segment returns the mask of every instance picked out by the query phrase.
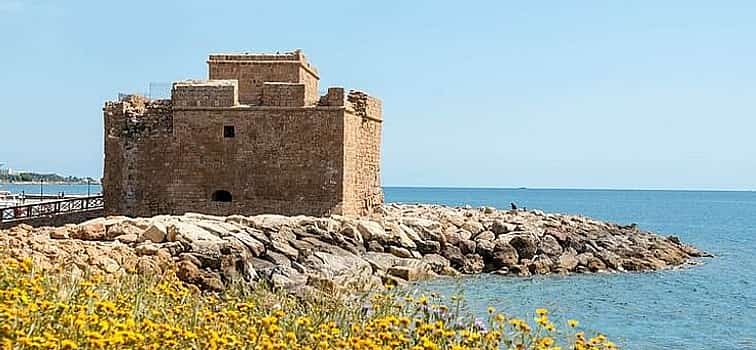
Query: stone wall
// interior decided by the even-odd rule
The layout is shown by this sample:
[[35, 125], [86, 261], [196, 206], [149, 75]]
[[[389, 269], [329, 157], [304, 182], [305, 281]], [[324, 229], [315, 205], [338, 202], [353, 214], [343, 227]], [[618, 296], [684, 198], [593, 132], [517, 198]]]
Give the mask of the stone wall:
[[174, 106], [187, 107], [227, 107], [239, 105], [238, 96], [238, 84], [236, 80], [191, 80], [189, 81], [174, 82], [172, 89], [172, 103]]
[[262, 105], [267, 106], [297, 107], [301, 107], [305, 105], [306, 101], [305, 90], [306, 92], [305, 84], [295, 83], [266, 82], [263, 86], [262, 95]]
[[[347, 101], [345, 117], [345, 185], [345, 206], [345, 212], [365, 214], [371, 211], [375, 207], [383, 204], [383, 195], [381, 187], [380, 172], [382, 117], [382, 104], [380, 100], [358, 91], [351, 91], [346, 97]], [[333, 91], [334, 95], [338, 95], [337, 91]]]
[[167, 191], [168, 185], [172, 180], [172, 167], [177, 154], [177, 146], [173, 138], [174, 127], [171, 100], [162, 100], [148, 101], [145, 97], [131, 96], [121, 101], [106, 103], [104, 108], [105, 126], [105, 164], [103, 182], [103, 190], [106, 214], [120, 214], [125, 213], [136, 216], [154, 215], [158, 213], [174, 213], [170, 195]]
[[[225, 215], [239, 213], [269, 213], [321, 215], [340, 212], [343, 163], [343, 111], [337, 109], [317, 108], [274, 108], [257, 107], [234, 109], [176, 109], [174, 118], [176, 123], [175, 137], [180, 151], [177, 161], [173, 168], [173, 176], [178, 180], [170, 188], [177, 212], [192, 211]], [[210, 200], [215, 191], [228, 191], [232, 196], [232, 202], [214, 202]], [[231, 125], [235, 130], [235, 138], [224, 137], [223, 128]]]

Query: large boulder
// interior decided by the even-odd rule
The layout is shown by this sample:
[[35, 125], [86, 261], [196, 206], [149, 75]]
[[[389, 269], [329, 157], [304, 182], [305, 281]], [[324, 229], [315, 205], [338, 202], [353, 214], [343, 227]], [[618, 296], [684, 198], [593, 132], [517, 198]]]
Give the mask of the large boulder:
[[447, 231], [444, 232], [444, 237], [447, 244], [455, 245], [459, 245], [459, 243], [465, 240], [469, 240], [473, 235], [468, 231], [463, 229], [458, 229], [454, 227], [450, 227]]
[[485, 230], [484, 226], [479, 221], [472, 219], [467, 221], [460, 227], [466, 231], [471, 233], [471, 235], [476, 235], [481, 232]]
[[484, 270], [485, 264], [483, 259], [480, 255], [476, 254], [468, 254], [464, 256], [464, 262], [461, 270], [465, 273], [470, 274], [476, 274], [481, 272]]
[[99, 218], [85, 222], [79, 225], [77, 230], [72, 233], [71, 238], [77, 238], [83, 240], [104, 240], [106, 236], [105, 220], [103, 218]]
[[428, 254], [422, 257], [422, 261], [432, 268], [430, 269], [434, 272], [441, 275], [453, 275], [457, 274], [455, 270], [452, 269], [449, 260], [440, 255], [436, 254]]
[[554, 257], [559, 256], [562, 252], [562, 248], [556, 238], [550, 235], [546, 235], [542, 237], [538, 247], [538, 252], [546, 255], [550, 257]]
[[536, 254], [537, 250], [537, 246], [536, 242], [534, 238], [528, 235], [524, 234], [521, 234], [513, 236], [508, 243], [516, 250], [519, 257], [523, 259], [530, 259]]
[[491, 262], [495, 269], [500, 269], [504, 267], [509, 267], [515, 265], [519, 262], [519, 256], [517, 250], [512, 246], [508, 243], [498, 241], [494, 248], [494, 252], [491, 258]]
[[541, 275], [550, 273], [553, 265], [553, 261], [548, 257], [544, 255], [538, 255], [528, 266], [532, 274], [541, 274]]
[[405, 248], [401, 247], [392, 246], [388, 246], [388, 252], [398, 257], [403, 258], [412, 258], [412, 255], [410, 251]]
[[450, 261], [452, 267], [457, 269], [462, 270], [462, 268], [465, 263], [465, 258], [462, 252], [458, 247], [450, 245], [445, 245], [441, 252], [441, 255]]
[[429, 241], [418, 241], [417, 244], [417, 248], [420, 253], [425, 254], [430, 254], [439, 253], [441, 249], [441, 247], [440, 243], [436, 241], [432, 241], [428, 240]]
[[357, 228], [360, 233], [365, 240], [377, 240], [383, 242], [390, 241], [389, 238], [390, 236], [386, 231], [382, 225], [377, 222], [366, 220], [361, 220], [358, 224]]
[[492, 223], [491, 227], [491, 231], [497, 235], [499, 235], [509, 233], [515, 231], [517, 226], [514, 224], [508, 223], [504, 221], [499, 219], [500, 220], [494, 220]]
[[154, 243], [161, 243], [166, 239], [167, 235], [167, 227], [164, 223], [159, 221], [155, 221], [144, 231], [139, 235], [138, 241], [143, 242], [148, 240]]
[[557, 259], [556, 264], [558, 269], [563, 272], [570, 272], [575, 270], [579, 263], [576, 253], [573, 249], [566, 249]]
[[429, 240], [438, 241], [443, 243], [442, 225], [437, 221], [430, 220], [416, 217], [402, 217], [402, 223], [412, 229], [418, 234], [421, 239], [425, 240]]

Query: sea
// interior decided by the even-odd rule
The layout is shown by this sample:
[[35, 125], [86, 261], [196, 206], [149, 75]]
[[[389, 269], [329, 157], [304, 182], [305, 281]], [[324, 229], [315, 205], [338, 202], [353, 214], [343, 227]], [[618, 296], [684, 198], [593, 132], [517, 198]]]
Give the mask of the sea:
[[701, 260], [701, 265], [675, 270], [641, 273], [597, 274], [519, 278], [493, 275], [440, 279], [418, 285], [419, 290], [434, 290], [446, 295], [463, 293], [469, 310], [482, 316], [489, 305], [512, 316], [532, 317], [535, 308], [546, 307], [558, 320], [577, 319], [583, 329], [602, 332], [624, 349], [756, 349], [756, 192], [623, 190], [415, 188], [414, 188], [385, 188], [385, 197], [388, 202], [419, 203], [435, 203], [456, 206], [493, 206], [499, 208], [509, 208], [510, 202], [523, 207], [553, 212], [577, 214], [624, 224], [636, 223], [640, 228], [666, 235], [673, 235], [716, 256]]
[[[532, 318], [535, 308], [548, 308], [554, 320], [578, 319], [581, 330], [602, 332], [624, 349], [756, 349], [756, 191], [581, 190], [557, 189], [434, 188], [385, 187], [386, 202], [443, 204], [454, 206], [490, 206], [506, 209], [513, 203], [522, 208], [581, 215], [624, 224], [635, 223], [642, 229], [665, 235], [673, 235], [714, 255], [700, 260], [701, 264], [681, 269], [640, 273], [596, 274], [520, 278], [485, 274], [459, 278], [443, 278], [411, 286], [419, 293], [435, 291], [445, 295], [463, 294], [467, 311], [483, 317], [489, 305], [511, 316]], [[43, 193], [87, 194], [87, 185], [43, 185]], [[39, 193], [40, 185], [16, 185], [0, 184], [0, 189], [16, 192]], [[89, 187], [91, 193], [100, 192], [100, 186]]]

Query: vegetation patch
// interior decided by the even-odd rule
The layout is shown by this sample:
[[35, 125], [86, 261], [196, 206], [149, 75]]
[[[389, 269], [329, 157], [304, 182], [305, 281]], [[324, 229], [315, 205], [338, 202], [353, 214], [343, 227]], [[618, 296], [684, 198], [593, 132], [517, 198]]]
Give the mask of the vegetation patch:
[[130, 348], [151, 349], [615, 349], [615, 345], [600, 334], [588, 338], [575, 319], [558, 324], [550, 319], [546, 309], [537, 309], [534, 321], [513, 318], [489, 307], [487, 318], [476, 318], [465, 311], [462, 298], [456, 296], [446, 299], [437, 295], [412, 295], [408, 291], [389, 288], [382, 292], [360, 296], [296, 296], [290, 293], [272, 290], [264, 286], [234, 285], [219, 293], [205, 293], [178, 280], [172, 272], [152, 277], [131, 273], [113, 275], [98, 273], [73, 274], [59, 266], [44, 270], [36, 267], [32, 259], [18, 259], [0, 253], [0, 346], [4, 349], [112, 349]]

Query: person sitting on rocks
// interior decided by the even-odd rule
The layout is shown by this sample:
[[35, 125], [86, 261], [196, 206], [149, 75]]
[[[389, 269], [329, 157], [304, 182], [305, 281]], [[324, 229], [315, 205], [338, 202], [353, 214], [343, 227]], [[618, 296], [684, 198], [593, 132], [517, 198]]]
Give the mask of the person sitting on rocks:
[[517, 210], [517, 207], [515, 203], [513, 202], [511, 202], [510, 205], [512, 210]]

